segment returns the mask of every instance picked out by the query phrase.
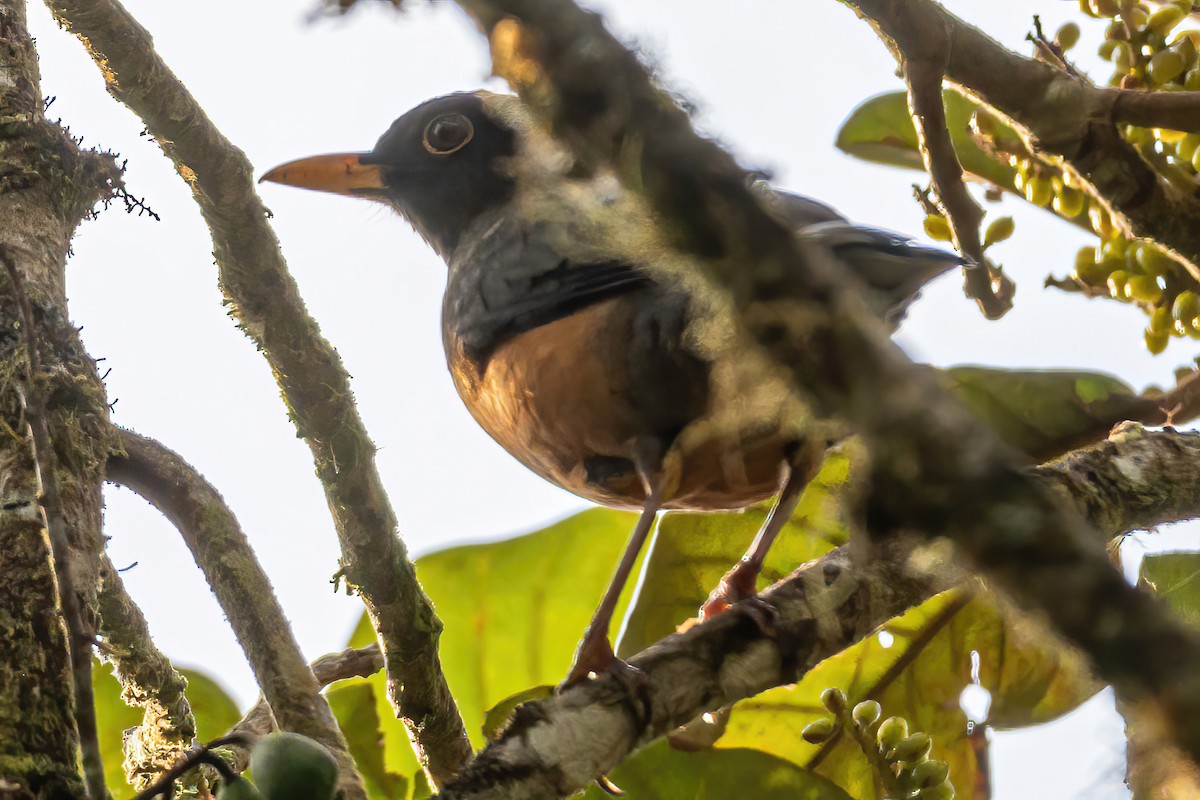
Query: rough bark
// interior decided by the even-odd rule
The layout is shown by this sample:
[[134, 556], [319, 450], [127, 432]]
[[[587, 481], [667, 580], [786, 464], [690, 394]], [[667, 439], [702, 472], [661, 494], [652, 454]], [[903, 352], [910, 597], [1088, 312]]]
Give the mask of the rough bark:
[[[94, 737], [94, 721], [90, 726], [90, 681], [73, 681], [72, 671], [85, 675], [91, 649], [102, 546], [100, 523], [103, 468], [109, 445], [106, 401], [103, 386], [68, 317], [65, 293], [65, 263], [73, 231], [100, 198], [108, 196], [120, 177], [111, 157], [80, 149], [61, 128], [45, 121], [34, 46], [26, 28], [24, 0], [0, 1], [0, 245], [12, 269], [0, 277], [0, 511], [0, 617], [4, 617], [5, 646], [0, 653], [0, 779], [8, 790], [46, 797], [83, 797], [78, 754], [82, 746], [93, 795], [104, 790]], [[52, 518], [65, 539], [57, 566], [75, 588], [81, 628], [70, 638], [63, 624], [50, 545], [42, 520]], [[45, 427], [42, 459], [33, 459], [24, 403], [35, 405]], [[57, 497], [50, 508], [41, 490], [52, 480]], [[39, 374], [30, 375], [30, 342], [35, 344]], [[57, 465], [39, 484], [38, 462]], [[24, 313], [18, 300], [13, 275], [26, 297]], [[84, 736], [81, 742], [75, 722], [78, 712]], [[75, 691], [83, 697], [83, 707], [75, 707]]]

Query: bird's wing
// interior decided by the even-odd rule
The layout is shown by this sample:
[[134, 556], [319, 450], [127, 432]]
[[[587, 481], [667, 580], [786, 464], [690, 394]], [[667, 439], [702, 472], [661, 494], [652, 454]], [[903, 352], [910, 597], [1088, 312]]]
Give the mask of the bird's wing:
[[472, 248], [452, 263], [443, 314], [445, 325], [475, 358], [485, 358], [501, 342], [519, 333], [533, 329], [570, 315], [592, 304], [649, 285], [649, 277], [628, 264], [615, 261], [580, 262], [567, 259], [553, 249], [535, 227], [526, 228], [510, 222], [502, 222], [482, 236]]
[[793, 228], [797, 235], [828, 250], [839, 264], [854, 272], [868, 286], [867, 301], [871, 308], [894, 327], [901, 321], [907, 307], [926, 283], [947, 271], [964, 264], [966, 260], [953, 252], [920, 244], [905, 236], [888, 231], [852, 224], [834, 210], [812, 199], [772, 189], [760, 182], [755, 188], [761, 192], [767, 206], [779, 219]]

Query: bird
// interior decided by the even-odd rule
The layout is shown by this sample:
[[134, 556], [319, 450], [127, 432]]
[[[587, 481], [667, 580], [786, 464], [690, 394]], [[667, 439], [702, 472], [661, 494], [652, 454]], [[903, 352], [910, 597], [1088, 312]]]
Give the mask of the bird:
[[[818, 418], [786, 375], [739, 329], [729, 295], [706, 280], [695, 258], [679, 251], [644, 197], [623, 185], [613, 170], [580, 163], [517, 96], [473, 90], [430, 99], [399, 116], [369, 151], [329, 154], [290, 161], [264, 173], [262, 181], [362, 198], [387, 204], [406, 219], [449, 268], [442, 308], [443, 345], [454, 386], [475, 421], [508, 452], [536, 474], [588, 501], [641, 512], [612, 580], [580, 642], [563, 687], [606, 673], [625, 675], [633, 669], [616, 657], [607, 634], [619, 596], [660, 510], [707, 511], [744, 508], [775, 497], [776, 502], [746, 554], [725, 576], [698, 613], [709, 618], [740, 601], [753, 600], [764, 557], [822, 462], [827, 446], [848, 434], [838, 421]], [[961, 256], [888, 231], [855, 225], [827, 205], [750, 178], [755, 198], [802, 241], [854, 277], [864, 303], [894, 330], [921, 287], [938, 276], [965, 263]]]

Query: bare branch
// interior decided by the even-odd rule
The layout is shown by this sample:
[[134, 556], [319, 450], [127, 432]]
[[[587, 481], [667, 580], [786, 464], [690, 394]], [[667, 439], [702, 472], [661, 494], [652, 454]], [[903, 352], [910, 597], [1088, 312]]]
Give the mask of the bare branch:
[[341, 789], [346, 798], [366, 798], [363, 786], [338, 725], [310, 671], [267, 577], [233, 514], [215, 489], [177, 454], [153, 440], [119, 428], [122, 454], [111, 457], [108, 466], [109, 479], [138, 493], [163, 513], [178, 529], [222, 607], [255, 674], [258, 683], [284, 729], [305, 735], [328, 747], [339, 763]]
[[942, 90], [945, 63], [948, 58], [948, 35], [931, 30], [929, 38], [931, 46], [919, 52], [905, 54], [903, 64], [909, 99], [922, 157], [950, 226], [956, 248], [971, 261], [964, 268], [967, 295], [978, 302], [981, 309], [989, 319], [997, 319], [1011, 309], [1014, 287], [1011, 280], [991, 267], [986, 259], [980, 229], [985, 213], [968, 191], [947, 125]]
[[[600, 19], [565, 0], [459, 0], [489, 34], [508, 46], [514, 17], [523, 29], [512, 59], [497, 64], [556, 133], [587, 163], [611, 166], [626, 184], [643, 192], [682, 251], [694, 255], [707, 277], [727, 291], [743, 330], [804, 391], [818, 413], [847, 420], [864, 438], [872, 452], [866, 514], [873, 537], [885, 539], [907, 531], [953, 539], [959, 554], [1027, 608], [1042, 609], [1056, 629], [1090, 655], [1100, 674], [1128, 697], [1155, 699], [1174, 739], [1194, 757], [1200, 757], [1200, 670], [1200, 636], [1172, 615], [1161, 602], [1134, 589], [1110, 564], [1095, 532], [1022, 471], [1021, 459], [904, 356], [821, 252], [798, 240], [758, 205], [735, 161], [714, 143], [696, 136], [685, 114], [653, 85], [641, 64], [604, 29]], [[946, 72], [977, 72], [988, 63], [987, 43], [956, 42]], [[1030, 90], [1011, 73], [996, 74], [1010, 88], [998, 97], [1002, 105]], [[890, 15], [909, 18], [908, 9], [930, 3], [877, 1]]]
[[201, 108], [155, 52], [150, 35], [116, 0], [48, 0], [48, 4], [64, 26], [79, 36], [102, 67], [111, 93], [138, 114], [191, 188], [212, 233], [221, 284], [241, 324], [269, 362], [299, 433], [308, 443], [334, 519], [342, 550], [342, 567], [347, 583], [361, 594], [385, 655], [391, 701], [407, 725], [435, 784], [449, 778], [472, 753], [463, 724], [442, 673], [436, 644], [442, 627], [417, 580], [373, 459], [375, 450], [355, 406], [347, 374], [337, 354], [307, 312], [266, 219], [266, 210], [254, 190], [252, 168], [245, 156], [220, 134]]
[[[766, 634], [735, 606], [733, 612], [695, 626], [685, 634], [669, 636], [630, 660], [650, 678], [646, 692], [631, 694], [628, 686], [606, 678], [574, 686], [557, 697], [520, 707], [505, 731], [439, 796], [447, 800], [537, 800], [567, 796], [610, 770], [637, 748], [698, 716], [777, 685], [797, 681], [820, 660], [845, 649], [903, 610], [928, 598], [939, 587], [912, 576], [905, 568], [903, 555], [875, 558], [868, 564], [850, 560], [844, 547], [802, 567], [762, 595], [779, 614], [775, 635]], [[1150, 432], [1136, 425], [1120, 428], [1111, 439], [1034, 470], [1033, 474], [1062, 500], [1079, 509], [1107, 539], [1133, 529], [1200, 517], [1200, 433]], [[1177, 493], [1165, 487], [1182, 472], [1192, 477]]]
[[1117, 122], [1123, 122], [1141, 127], [1166, 129], [1200, 133], [1200, 91], [1180, 91], [1176, 92], [1107, 88], [1097, 88], [1096, 92], [1109, 103], [1111, 118]]

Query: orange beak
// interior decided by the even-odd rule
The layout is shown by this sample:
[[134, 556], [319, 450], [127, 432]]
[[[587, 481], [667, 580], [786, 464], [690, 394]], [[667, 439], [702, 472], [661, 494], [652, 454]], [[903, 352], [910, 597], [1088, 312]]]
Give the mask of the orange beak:
[[291, 161], [271, 169], [261, 177], [259, 182], [268, 181], [308, 189], [352, 196], [361, 196], [371, 193], [364, 190], [381, 190], [385, 188], [380, 168], [376, 165], [362, 163], [361, 158], [367, 153], [342, 153], [317, 156]]

